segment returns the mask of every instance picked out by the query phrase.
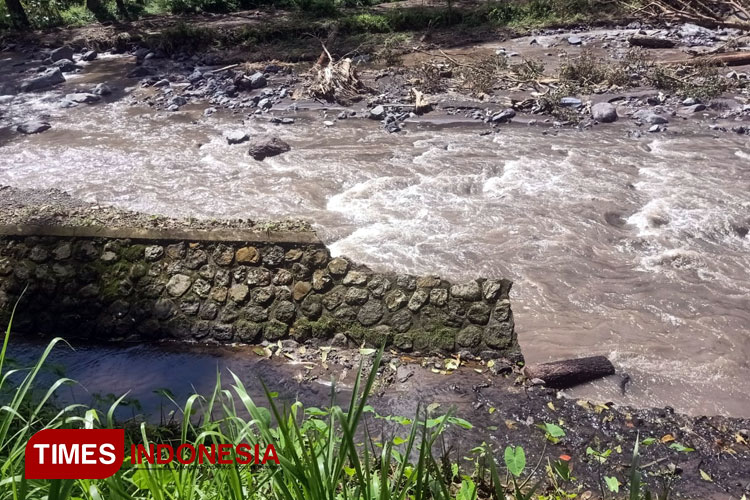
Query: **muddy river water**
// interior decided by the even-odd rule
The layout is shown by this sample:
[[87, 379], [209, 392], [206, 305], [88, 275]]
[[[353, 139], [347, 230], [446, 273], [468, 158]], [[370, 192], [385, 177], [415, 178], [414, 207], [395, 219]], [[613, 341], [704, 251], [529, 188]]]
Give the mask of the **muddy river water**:
[[[632, 138], [626, 132], [636, 127], [628, 120], [583, 131], [511, 124], [490, 135], [479, 135], [488, 128], [478, 122], [408, 123], [403, 133], [387, 134], [377, 121], [350, 119], [326, 128], [323, 121], [335, 119], [336, 112], [319, 110], [298, 113], [294, 126], [272, 125], [262, 118], [220, 112], [204, 118], [202, 105], [171, 114], [133, 105], [119, 92], [108, 103], [64, 109], [58, 107], [62, 92], [122, 73], [119, 64], [104, 58], [54, 92], [20, 96], [4, 109], [3, 125], [46, 114], [54, 128], [31, 137], [0, 130], [0, 184], [37, 188], [59, 187], [84, 200], [165, 215], [217, 218], [257, 218], [300, 217], [310, 220], [334, 254], [345, 255], [378, 270], [438, 274], [453, 281], [481, 277], [506, 277], [515, 281], [512, 298], [520, 344], [530, 362], [603, 353], [634, 380], [625, 397], [611, 380], [578, 388], [571, 395], [644, 406], [668, 405], [685, 412], [750, 417], [750, 140], [746, 137], [695, 127]], [[240, 127], [253, 133], [272, 132], [291, 144], [292, 152], [260, 162], [252, 160], [243, 146], [228, 146], [221, 132]], [[79, 366], [103, 362], [84, 352], [76, 362]]]

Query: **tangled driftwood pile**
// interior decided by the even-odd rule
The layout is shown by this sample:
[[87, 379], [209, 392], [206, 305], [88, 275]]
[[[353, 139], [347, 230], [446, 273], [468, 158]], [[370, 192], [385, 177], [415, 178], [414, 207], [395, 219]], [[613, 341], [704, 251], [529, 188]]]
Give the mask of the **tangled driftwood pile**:
[[306, 86], [306, 92], [310, 97], [328, 102], [335, 102], [346, 105], [349, 101], [354, 100], [371, 91], [358, 77], [354, 66], [350, 58], [345, 58], [335, 61], [323, 44], [323, 49], [327, 57], [319, 59], [318, 63], [311, 69], [311, 77]]
[[655, 18], [668, 19], [678, 21], [687, 21], [712, 27], [724, 26], [745, 29], [750, 28], [750, 2], [746, 0], [650, 0], [646, 6], [638, 8], [637, 12], [648, 14]]

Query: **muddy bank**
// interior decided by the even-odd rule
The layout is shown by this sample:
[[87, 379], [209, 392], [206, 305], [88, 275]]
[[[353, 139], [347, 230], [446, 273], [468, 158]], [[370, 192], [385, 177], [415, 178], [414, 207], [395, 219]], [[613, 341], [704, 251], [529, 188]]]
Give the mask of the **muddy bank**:
[[[371, 402], [376, 413], [367, 416], [370, 433], [379, 436], [384, 422], [375, 415], [413, 417], [417, 405], [430, 408], [435, 416], [450, 411], [473, 424], [473, 429], [450, 428], [441, 451], [457, 462], [465, 465], [473, 447], [487, 441], [499, 455], [508, 444], [524, 446], [530, 465], [542, 460], [535, 477], [543, 477], [547, 458], [552, 462], [568, 454], [576, 481], [565, 488], [591, 498], [600, 497], [599, 474], [613, 476], [625, 483], [635, 437], [647, 444], [641, 446], [643, 468], [654, 493], [671, 483], [674, 498], [705, 499], [737, 499], [750, 491], [750, 448], [747, 444], [750, 420], [715, 417], [688, 417], [667, 409], [638, 409], [612, 404], [562, 398], [554, 390], [521, 384], [507, 367], [440, 357], [414, 359], [387, 352]], [[261, 379], [288, 404], [298, 399], [307, 406], [326, 407], [330, 401], [331, 384], [335, 384], [338, 404], [345, 404], [360, 358], [370, 359], [372, 355], [336, 346], [320, 349], [287, 341], [252, 347], [185, 347], [172, 344], [129, 346], [102, 346], [73, 344], [75, 351], [62, 347], [55, 350], [49, 365], [82, 384], [71, 391], [60, 391], [61, 401], [92, 402], [103, 407], [126, 390], [131, 390], [119, 418], [147, 419], [158, 423], [172, 407], [153, 391], [167, 387], [181, 403], [191, 392], [210, 393], [217, 369], [228, 380], [228, 369], [239, 375], [256, 401], [264, 401]], [[11, 355], [20, 362], [31, 362], [43, 346], [11, 342]], [[558, 424], [566, 434], [557, 443], [549, 442], [538, 425], [546, 423]], [[390, 423], [384, 426], [383, 436], [404, 436], [408, 427]], [[606, 463], [599, 465], [588, 449], [604, 452], [612, 450]], [[703, 478], [700, 471], [709, 475], [712, 481]]]

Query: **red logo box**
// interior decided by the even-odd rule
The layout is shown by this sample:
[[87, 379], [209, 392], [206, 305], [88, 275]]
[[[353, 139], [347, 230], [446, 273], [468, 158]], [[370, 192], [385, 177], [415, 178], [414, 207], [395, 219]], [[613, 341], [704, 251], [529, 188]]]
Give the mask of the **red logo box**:
[[46, 429], [34, 434], [25, 446], [25, 478], [30, 479], [104, 479], [112, 476], [120, 469], [124, 458], [124, 429]]

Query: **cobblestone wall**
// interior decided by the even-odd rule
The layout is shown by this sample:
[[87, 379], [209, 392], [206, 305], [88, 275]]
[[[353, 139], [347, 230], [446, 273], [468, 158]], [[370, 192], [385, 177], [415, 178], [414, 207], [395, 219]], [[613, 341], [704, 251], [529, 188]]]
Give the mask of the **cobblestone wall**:
[[453, 285], [435, 276], [417, 276], [374, 273], [343, 258], [331, 258], [323, 244], [288, 243], [278, 244], [59, 237], [1, 236], [0, 241], [0, 307], [5, 321], [22, 289], [28, 287], [16, 316], [13, 330], [63, 336], [87, 337], [99, 340], [157, 340], [167, 338], [225, 343], [271, 341], [289, 337], [299, 341], [330, 338], [344, 332], [352, 341], [378, 345], [384, 340], [398, 350], [423, 352], [468, 350], [476, 354], [489, 350], [514, 358], [520, 358], [508, 294], [512, 283], [507, 280], [478, 280]]

